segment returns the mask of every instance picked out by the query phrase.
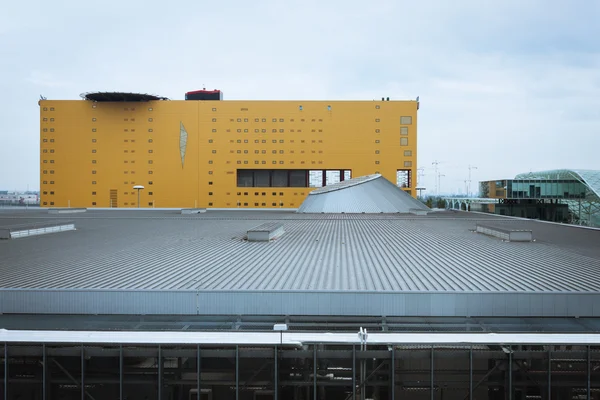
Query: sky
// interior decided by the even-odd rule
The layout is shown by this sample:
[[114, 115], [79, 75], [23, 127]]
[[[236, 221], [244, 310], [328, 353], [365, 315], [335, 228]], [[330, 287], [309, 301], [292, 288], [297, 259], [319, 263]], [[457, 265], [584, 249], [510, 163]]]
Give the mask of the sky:
[[0, 189], [39, 190], [39, 95], [51, 99], [78, 99], [80, 93], [91, 91], [132, 91], [157, 94], [181, 100], [185, 92], [203, 87], [221, 89], [226, 99], [370, 100], [386, 96], [393, 100], [421, 99], [418, 121], [418, 147], [419, 185], [432, 194], [436, 192], [436, 161], [441, 193], [465, 193], [471, 165], [471, 192], [476, 192], [478, 181], [515, 177], [516, 173], [559, 168], [600, 169], [600, 2], [593, 0], [564, 1], [552, 0], [412, 0], [319, 0], [263, 0], [245, 1], [163, 0], [35, 1], [3, 3], [0, 9], [0, 165]]

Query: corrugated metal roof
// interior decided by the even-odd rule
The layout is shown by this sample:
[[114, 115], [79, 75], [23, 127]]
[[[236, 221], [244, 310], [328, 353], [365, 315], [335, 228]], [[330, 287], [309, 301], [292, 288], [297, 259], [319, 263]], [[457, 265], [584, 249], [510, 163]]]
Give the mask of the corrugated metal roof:
[[415, 199], [379, 174], [373, 174], [352, 179], [318, 189], [309, 193], [307, 197], [298, 210], [299, 213], [408, 213], [412, 209], [429, 210], [423, 203]]
[[[534, 315], [600, 315], [600, 301], [582, 294], [597, 296], [600, 291], [600, 240], [600, 231], [549, 224], [448, 212], [423, 217], [396, 215], [318, 215], [270, 212], [210, 212], [184, 217], [174, 212], [92, 212], [73, 217], [78, 231], [0, 242], [0, 285], [5, 312], [31, 311], [79, 313], [92, 312], [153, 313], [254, 314], [343, 315], [468, 315], [499, 315]], [[540, 240], [530, 243], [510, 243], [472, 232], [476, 222], [490, 219], [508, 224], [528, 225]], [[250, 243], [243, 240], [246, 231], [259, 223], [282, 220], [287, 232], [281, 239], [266, 243]], [[549, 297], [531, 296], [537, 294], [564, 294], [555, 305]], [[60, 302], [51, 296], [59, 289], [67, 289]], [[495, 294], [507, 293], [508, 297], [490, 297]], [[454, 298], [452, 294], [467, 294], [464, 298]], [[20, 293], [20, 289], [30, 289], [29, 294]], [[477, 300], [472, 295], [487, 295]]]

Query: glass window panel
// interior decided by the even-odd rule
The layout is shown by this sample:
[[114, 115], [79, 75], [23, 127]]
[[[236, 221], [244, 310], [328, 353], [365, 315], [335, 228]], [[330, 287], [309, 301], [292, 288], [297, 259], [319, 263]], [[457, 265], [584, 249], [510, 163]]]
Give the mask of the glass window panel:
[[274, 170], [272, 173], [272, 186], [275, 187], [287, 187], [288, 185], [288, 170]]
[[268, 170], [255, 170], [254, 173], [254, 186], [257, 187], [269, 187], [270, 185], [270, 171]]
[[306, 172], [305, 170], [290, 170], [289, 181], [290, 179], [290, 187], [307, 187]]

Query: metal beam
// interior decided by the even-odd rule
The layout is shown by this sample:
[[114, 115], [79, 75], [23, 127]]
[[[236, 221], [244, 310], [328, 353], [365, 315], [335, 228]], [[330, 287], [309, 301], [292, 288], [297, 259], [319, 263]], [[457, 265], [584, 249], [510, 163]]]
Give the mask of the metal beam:
[[42, 364], [43, 368], [42, 373], [42, 400], [46, 400], [47, 394], [47, 358], [46, 345], [42, 343]]
[[509, 355], [508, 353], [509, 361], [509, 367], [508, 372], [509, 376], [508, 379], [509, 379], [508, 386], [509, 393], [508, 394], [508, 400], [512, 400], [512, 394], [513, 390], [512, 381], [512, 346], [509, 346]]
[[162, 400], [162, 370], [163, 366], [162, 359], [162, 352], [161, 345], [158, 345], [158, 400]]
[[471, 344], [469, 352], [469, 400], [473, 400], [473, 347]]
[[80, 359], [81, 365], [81, 400], [85, 400], [85, 361], [84, 346], [82, 343], [81, 348], [81, 361]]
[[277, 345], [275, 345], [274, 352], [275, 353], [274, 360], [274, 400], [278, 400], [278, 349]]
[[552, 371], [551, 358], [552, 360], [551, 352], [551, 348], [549, 345], [548, 350], [548, 361], [547, 382], [547, 399], [549, 400], [551, 399], [552, 389], [551, 380], [552, 382]]
[[120, 345], [119, 352], [119, 399], [122, 400], [124, 397], [123, 389], [124, 369], [123, 345]]
[[[58, 366], [61, 371], [68, 377], [70, 381], [76, 385], [78, 387], [80, 386], [85, 387], [82, 385], [80, 385], [80, 382], [68, 372], [68, 370], [59, 363], [56, 359], [52, 359], [53, 363]], [[96, 400], [95, 399], [89, 392], [85, 391], [85, 395], [92, 400]]]
[[201, 352], [200, 345], [197, 345], [197, 350], [196, 348], [197, 353], [196, 378], [197, 396], [197, 400], [201, 400]]
[[4, 399], [8, 399], [8, 370], [9, 366], [8, 359], [8, 344], [4, 342]]
[[239, 347], [240, 346], [236, 345], [235, 356], [235, 396], [236, 400], [239, 400]]
[[391, 357], [390, 379], [391, 381], [391, 397], [390, 395], [391, 400], [395, 400], [395, 350], [392, 346]]
[[589, 344], [587, 347], [587, 384], [586, 382], [587, 388], [587, 400], [591, 400], [591, 347]]
[[315, 343], [313, 346], [313, 400], [317, 400], [317, 346]]
[[430, 400], [434, 400], [434, 346], [431, 346], [430, 361]]
[[356, 398], [356, 345], [352, 345], [352, 383], [353, 387], [352, 392], [352, 399], [355, 400]]

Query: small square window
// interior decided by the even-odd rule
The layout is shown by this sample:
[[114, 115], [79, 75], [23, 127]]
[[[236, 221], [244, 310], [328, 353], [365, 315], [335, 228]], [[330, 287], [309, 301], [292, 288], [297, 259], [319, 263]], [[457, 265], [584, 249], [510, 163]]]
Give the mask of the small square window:
[[401, 124], [404, 125], [411, 125], [412, 123], [412, 116], [401, 116], [400, 121]]
[[248, 150], [244, 150], [244, 154], [248, 154]]
[[96, 181], [92, 181], [92, 184], [95, 185], [96, 183]]
[[96, 118], [92, 118], [92, 122], [96, 122]]
[[212, 108], [212, 111], [215, 112], [217, 111], [217, 108]]
[[216, 118], [212, 118], [212, 122], [217, 122], [217, 119]]
[[92, 160], [92, 163], [95, 164], [96, 164], [96, 160]]
[[148, 118], [148, 122], [153, 122], [153, 118]]
[[150, 107], [149, 109], [148, 107], [148, 111], [153, 111], [153, 108]]
[[92, 142], [95, 143], [96, 143], [96, 139], [92, 139]]
[[237, 150], [237, 152], [236, 150], [237, 154], [241, 154], [241, 150]]
[[153, 132], [153, 129], [151, 128], [147, 130], [149, 131], [147, 132]]
[[153, 164], [153, 160], [148, 160], [148, 164]]
[[248, 122], [248, 118], [246, 118], [245, 117], [244, 122]]
[[254, 131], [255, 133], [259, 133], [259, 129], [255, 129]]
[[380, 162], [379, 161], [375, 161], [375, 164], [380, 164]]
[[266, 122], [266, 118], [262, 118], [262, 122]]
[[43, 160], [43, 163], [47, 163], [48, 161], [47, 160]]
[[241, 160], [239, 160], [238, 159], [237, 164], [241, 164]]
[[277, 122], [277, 120], [278, 119], [274, 118], [273, 117], [272, 122]]
[[400, 140], [400, 145], [403, 146], [408, 146], [408, 138], [404, 137], [401, 137]]
[[404, 167], [412, 167], [412, 161], [404, 161]]
[[217, 153], [217, 150], [212, 150], [212, 153], [215, 154]]
[[277, 133], [277, 129], [272, 129], [272, 133]]
[[378, 105], [375, 106], [376, 109], [380, 109], [380, 106]]
[[211, 196], [213, 195], [213, 192], [208, 192], [208, 195]]
[[153, 192], [148, 192], [148, 195], [153, 195]]
[[374, 122], [380, 122], [380, 119], [378, 118], [374, 120], [376, 121]]
[[213, 171], [208, 171], [208, 174], [212, 175], [213, 173]]
[[266, 143], [266, 140], [263, 139], [261, 142], [264, 143]]
[[208, 164], [213, 164], [213, 162], [214, 161], [210, 160], [209, 159]]
[[401, 127], [400, 130], [400, 134], [403, 135], [408, 135], [408, 127]]
[[153, 139], [148, 139], [148, 143], [152, 143], [153, 141]]
[[209, 185], [213, 185], [213, 182], [211, 181], [208, 182]]
[[280, 133], [284, 133], [284, 129], [280, 129], [279, 131]]
[[[48, 119], [47, 118], [43, 118], [43, 121], [46, 122], [47, 122]], [[95, 120], [95, 119], [94, 118], [94, 120]]]
[[48, 139], [43, 139], [43, 142], [48, 142]]
[[96, 153], [96, 149], [94, 149], [93, 148], [92, 153]]
[[375, 143], [380, 143], [380, 140], [375, 140]]
[[283, 143], [284, 143], [284, 140], [281, 140], [278, 142]]
[[96, 174], [96, 171], [94, 170], [92, 170], [92, 174]]
[[266, 129], [261, 129], [261, 133], [266, 133]]
[[279, 161], [279, 164], [284, 164], [284, 161]]
[[51, 143], [55, 142], [55, 139], [50, 139], [50, 142], [53, 142]]
[[213, 143], [213, 139], [209, 139], [208, 142], [209, 143]]
[[376, 129], [375, 131], [376, 133], [380, 133], [380, 129]]
[[248, 133], [248, 129], [244, 129], [244, 133]]
[[54, 132], [54, 128], [50, 128], [50, 132]]
[[217, 129], [212, 129], [213, 134], [214, 133], [217, 132]]
[[237, 122], [241, 122], [242, 121], [241, 118], [237, 118]]
[[149, 186], [150, 185], [153, 185], [153, 181], [148, 181]]
[[404, 152], [404, 156], [408, 156], [406, 157], [412, 156], [412, 151], [410, 150], [405, 150]]
[[380, 154], [380, 150], [375, 150], [375, 154]]
[[279, 122], [284, 122], [284, 119], [280, 119]]
[[43, 111], [47, 111], [49, 109], [47, 107], [43, 107]]
[[54, 163], [54, 160], [50, 160], [50, 163]]
[[[147, 172], [149, 173], [147, 174], [153, 174], [153, 171], [151, 170]], [[133, 173], [133, 172], [132, 171], [132, 173]]]

